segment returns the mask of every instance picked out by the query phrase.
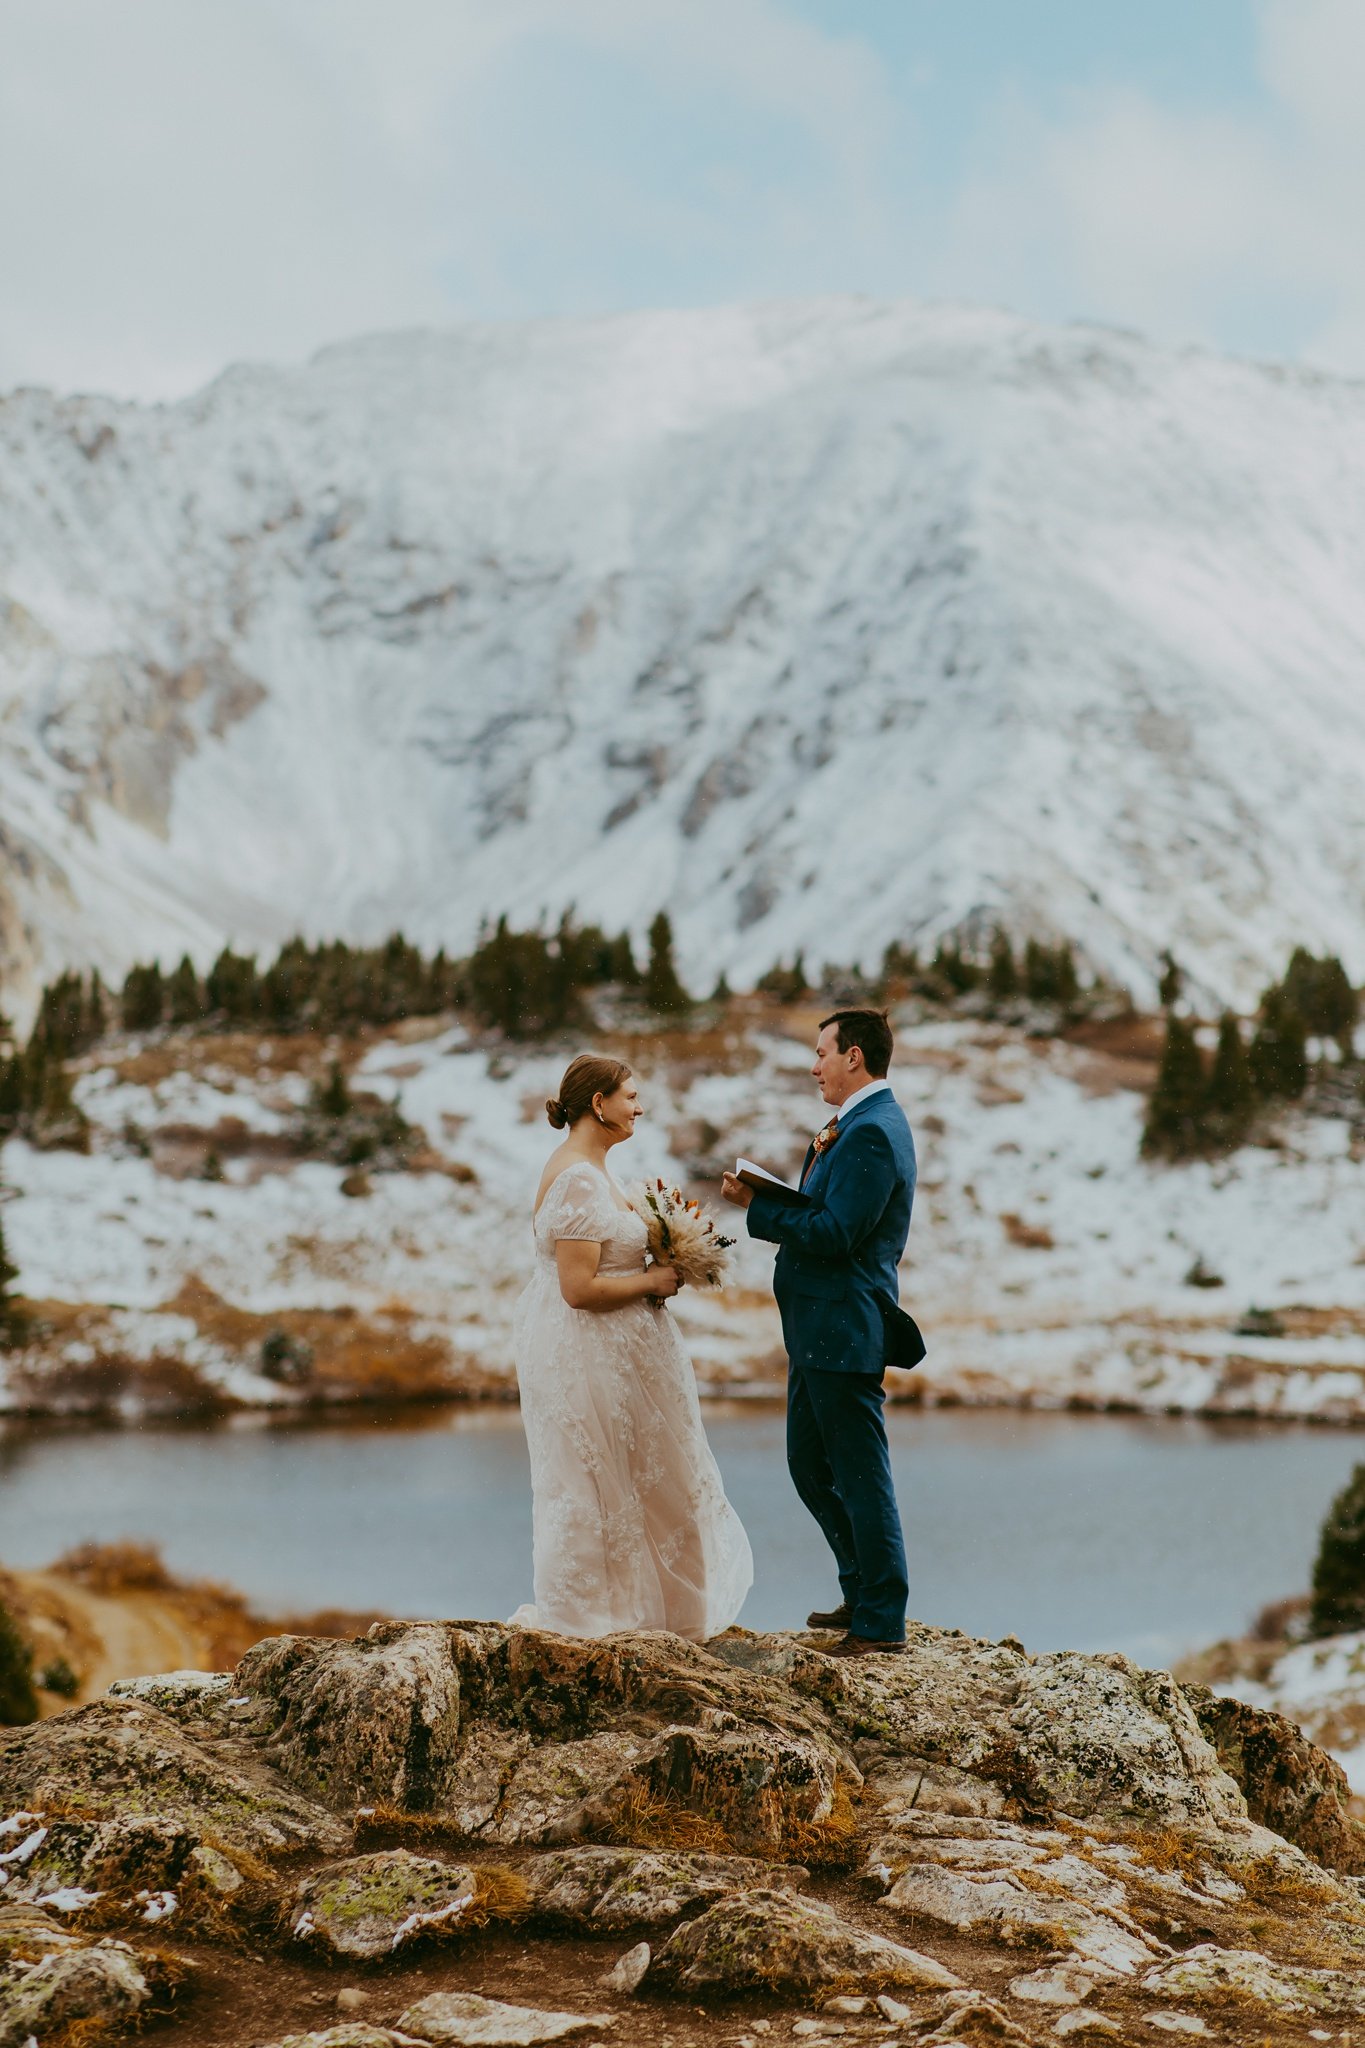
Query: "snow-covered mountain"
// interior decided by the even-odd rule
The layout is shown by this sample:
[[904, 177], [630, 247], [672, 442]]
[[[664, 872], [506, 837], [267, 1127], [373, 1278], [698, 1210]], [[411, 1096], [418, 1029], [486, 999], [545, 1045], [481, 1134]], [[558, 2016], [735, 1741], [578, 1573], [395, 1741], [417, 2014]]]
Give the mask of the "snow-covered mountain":
[[1365, 974], [1365, 386], [1161, 349], [1108, 329], [1042, 329], [994, 312], [832, 301], [382, 336], [328, 349], [303, 368], [235, 367], [194, 399], [158, 408], [24, 390], [0, 402], [0, 976], [11, 1009], [58, 967], [274, 943], [293, 932], [467, 943], [484, 913], [577, 910], [617, 927], [671, 906], [689, 972], [743, 977], [802, 945], [809, 959], [872, 959], [889, 938], [925, 938], [972, 915], [1078, 939], [1092, 963], [1140, 988], [1168, 942], [1210, 990], [1246, 996], [1297, 940], [1331, 946]]

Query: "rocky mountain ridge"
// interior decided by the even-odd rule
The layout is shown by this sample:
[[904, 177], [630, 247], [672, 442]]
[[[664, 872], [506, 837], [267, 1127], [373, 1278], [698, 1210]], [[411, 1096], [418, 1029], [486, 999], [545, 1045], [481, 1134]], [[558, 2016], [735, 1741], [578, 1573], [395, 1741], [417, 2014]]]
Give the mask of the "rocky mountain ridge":
[[277, 944], [291, 932], [467, 945], [485, 914], [579, 913], [637, 930], [667, 902], [693, 978], [752, 976], [783, 954], [850, 958], [973, 920], [1073, 936], [1093, 964], [1142, 992], [1169, 943], [1207, 991], [1248, 997], [1303, 939], [1365, 971], [1361, 921], [1365, 488], [1365, 397], [1355, 384], [1169, 351], [1100, 328], [1041, 329], [992, 311], [838, 301], [372, 337], [326, 350], [303, 368], [238, 367], [173, 407], [20, 390], [0, 401], [0, 966], [11, 1009], [65, 963], [120, 974], [134, 958]]
[[[107, 1697], [7, 1736], [0, 1754], [0, 2044], [101, 2018], [113, 2039], [160, 2014], [163, 2041], [335, 2048], [584, 2038], [707, 2043], [782, 2033], [1020, 2048], [1073, 2034], [1136, 2041], [1150, 2028], [1299, 2043], [1365, 2017], [1365, 1906], [1353, 1874], [1365, 1865], [1365, 1839], [1336, 1766], [1277, 1716], [1199, 1694], [1117, 1656], [1046, 1655], [911, 1624], [907, 1654], [850, 1665], [825, 1656], [828, 1637], [730, 1632], [701, 1647], [653, 1633], [586, 1642], [480, 1622], [381, 1623], [354, 1643], [285, 1635], [254, 1645], [231, 1674], [182, 1673], [117, 1683]], [[315, 2027], [319, 2004], [349, 2015], [339, 2028]], [[338, 1965], [360, 1980], [335, 1993]]]

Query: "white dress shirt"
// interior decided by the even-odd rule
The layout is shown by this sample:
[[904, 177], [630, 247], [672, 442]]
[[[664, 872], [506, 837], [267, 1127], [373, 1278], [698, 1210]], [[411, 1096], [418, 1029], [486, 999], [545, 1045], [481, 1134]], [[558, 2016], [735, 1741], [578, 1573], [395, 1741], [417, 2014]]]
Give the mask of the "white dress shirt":
[[890, 1081], [885, 1077], [872, 1080], [847, 1098], [838, 1108], [835, 1114], [840, 1121], [857, 1105], [880, 1091], [889, 1090]]

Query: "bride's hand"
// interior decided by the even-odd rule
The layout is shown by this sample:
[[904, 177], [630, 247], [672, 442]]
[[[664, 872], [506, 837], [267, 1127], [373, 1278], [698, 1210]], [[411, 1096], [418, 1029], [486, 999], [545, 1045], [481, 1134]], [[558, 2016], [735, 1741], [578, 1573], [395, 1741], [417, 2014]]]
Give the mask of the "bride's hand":
[[682, 1283], [675, 1267], [668, 1264], [656, 1264], [647, 1269], [647, 1293], [655, 1299], [664, 1300], [676, 1295]]

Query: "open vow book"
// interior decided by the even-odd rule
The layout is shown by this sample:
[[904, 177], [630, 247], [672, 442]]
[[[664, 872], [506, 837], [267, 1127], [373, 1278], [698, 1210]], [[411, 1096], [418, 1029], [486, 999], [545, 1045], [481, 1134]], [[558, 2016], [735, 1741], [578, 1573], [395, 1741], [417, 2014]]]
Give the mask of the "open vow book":
[[768, 1194], [775, 1199], [792, 1203], [806, 1203], [810, 1198], [798, 1188], [774, 1175], [756, 1162], [741, 1157], [736, 1161], [735, 1176], [755, 1192]]

